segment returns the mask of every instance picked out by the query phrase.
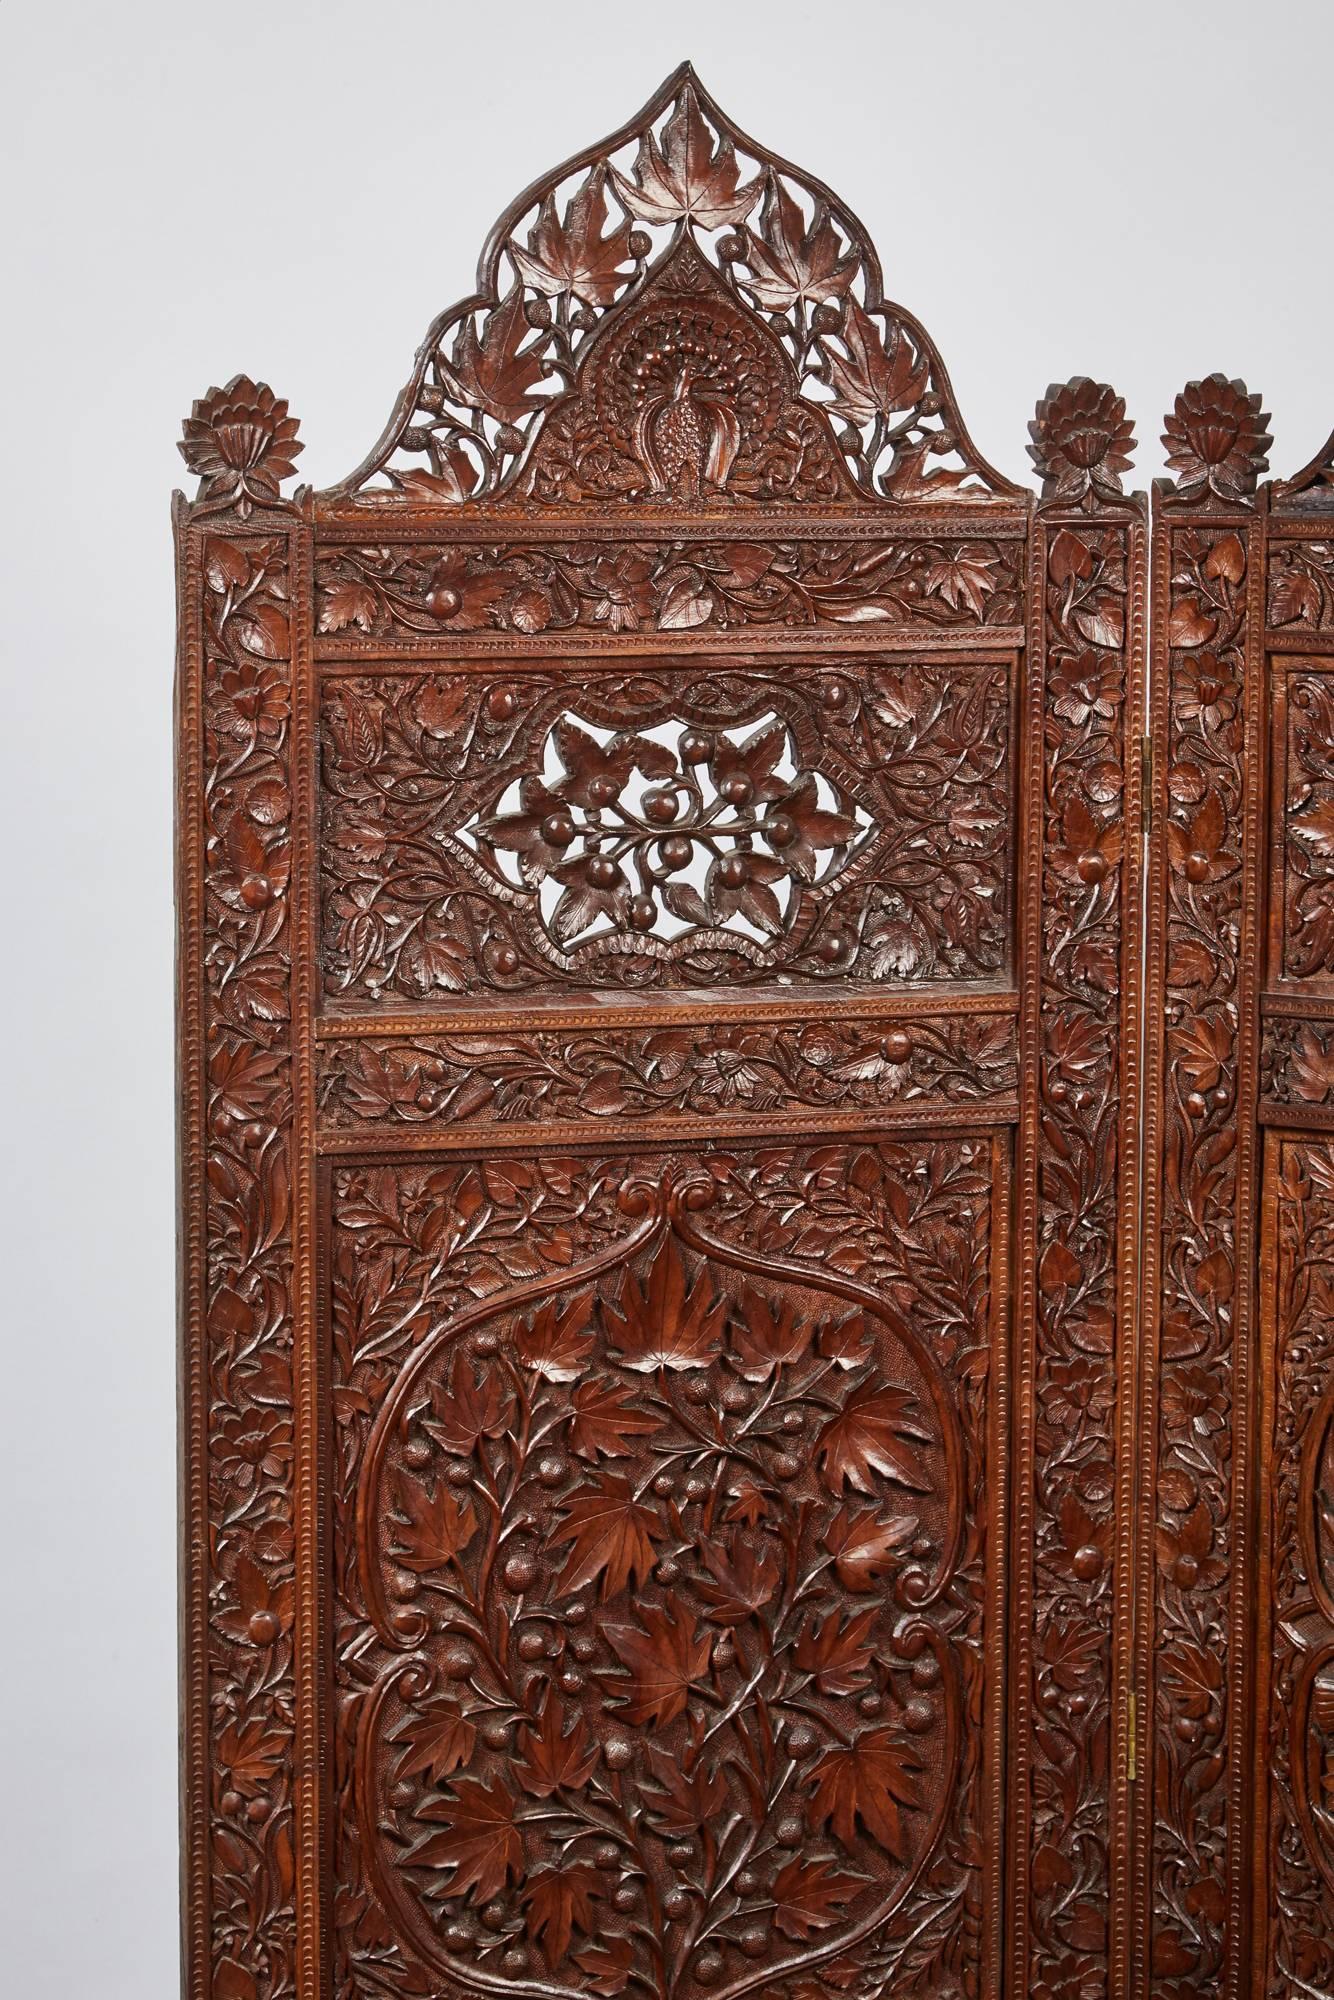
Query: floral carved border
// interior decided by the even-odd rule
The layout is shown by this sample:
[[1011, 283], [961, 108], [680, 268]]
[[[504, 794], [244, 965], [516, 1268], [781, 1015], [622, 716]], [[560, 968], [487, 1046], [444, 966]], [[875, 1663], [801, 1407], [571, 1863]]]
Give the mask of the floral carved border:
[[1166, 494], [1158, 530], [1155, 763], [1160, 766], [1162, 830], [1156, 841], [1148, 959], [1162, 985], [1149, 995], [1150, 1021], [1162, 1020], [1150, 1086], [1146, 1149], [1161, 1177], [1146, 1217], [1147, 1348], [1155, 1463], [1146, 1465], [1142, 1494], [1155, 1541], [1144, 1550], [1153, 1705], [1146, 1723], [1145, 1900], [1149, 1928], [1144, 1975], [1191, 1990], [1238, 1991], [1243, 1971], [1246, 1860], [1240, 1836], [1245, 1800], [1249, 1541], [1241, 1499], [1249, 1461], [1255, 1200], [1256, 995], [1260, 954], [1259, 713], [1262, 562], [1259, 536], [1244, 513], [1262, 445], [1253, 441], [1239, 491], [1185, 505]]
[[1024, 549], [1017, 539], [960, 537], [912, 541], [692, 541], [688, 539], [599, 542], [325, 546], [316, 564], [316, 627], [324, 650], [378, 649], [382, 642], [500, 631], [526, 638], [581, 630], [598, 633], [723, 631], [745, 626], [801, 628], [920, 625], [948, 630], [1019, 623]]
[[1269, 1791], [1266, 1967], [1274, 1990], [1300, 1994], [1327, 1991], [1334, 1980], [1334, 1932], [1330, 1901], [1334, 1870], [1326, 1806], [1331, 1766], [1331, 1664], [1334, 1660], [1334, 1608], [1329, 1589], [1329, 1456], [1334, 1407], [1334, 1326], [1328, 1308], [1334, 1272], [1334, 1148], [1328, 1140], [1278, 1139], [1266, 1161], [1266, 1254], [1262, 1285], [1266, 1416], [1262, 1449], [1272, 1456], [1264, 1506], [1265, 1559], [1268, 1567], [1263, 1648], [1271, 1688], [1263, 1710], [1263, 1761]]
[[1131, 749], [1142, 704], [1145, 537], [1143, 504], [1121, 499], [1112, 454], [1127, 448], [1110, 418], [1125, 411], [1105, 385], [1073, 384], [1039, 407], [1039, 468], [1050, 444], [1042, 423], [1068, 404], [1107, 423], [1106, 455], [1078, 513], [1066, 491], [1047, 509], [1032, 586], [1046, 664], [1031, 780], [1043, 839], [1039, 905], [1029, 911], [1040, 972], [1028, 1005], [1033, 1063], [1028, 1110], [1034, 1259], [1029, 1277], [1033, 1352], [1023, 1371], [1033, 1394], [1034, 1482], [1017, 1515], [1024, 1556], [1019, 1622], [1032, 1662], [1019, 1697], [1026, 1707], [1024, 1793], [1027, 1941], [1015, 1988], [1102, 1995], [1113, 1980], [1116, 1810], [1112, 1771], [1119, 1730], [1114, 1636], [1130, 1574], [1118, 1499], [1118, 1327], [1123, 1321], [1128, 1280], [1123, 1238], [1133, 1172], [1127, 1123], [1135, 1113], [1135, 1076], [1126, 1058], [1137, 1033], [1140, 777]]
[[191, 1197], [190, 1232], [184, 1244], [186, 1481], [190, 1503], [184, 1556], [187, 1642], [186, 1731], [192, 1774], [187, 1871], [187, 1977], [191, 1994], [255, 2000], [292, 1993], [298, 1958], [294, 1800], [297, 1729], [294, 1331], [291, 841], [292, 638], [288, 607], [292, 555], [286, 522], [252, 517], [239, 507], [207, 524], [178, 517], [184, 607], [180, 710], [182, 961], [182, 1169]]
[[887, 1019], [725, 1027], [703, 1036], [697, 1027], [658, 1027], [636, 1031], [490, 1033], [345, 1039], [321, 1044], [317, 1093], [323, 1120], [329, 1128], [517, 1125], [555, 1118], [650, 1118], [663, 1115], [776, 1112], [795, 1107], [866, 1111], [919, 1102], [974, 1103], [1014, 1092], [1017, 1081], [1016, 1026], [1010, 1013], [908, 1023]]

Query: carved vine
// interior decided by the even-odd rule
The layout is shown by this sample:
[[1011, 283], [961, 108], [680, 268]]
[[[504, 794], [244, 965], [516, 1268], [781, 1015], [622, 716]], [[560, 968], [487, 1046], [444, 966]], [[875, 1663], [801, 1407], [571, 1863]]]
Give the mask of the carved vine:
[[991, 1149], [962, 1141], [788, 1149], [740, 1159], [504, 1162], [423, 1169], [349, 1169], [336, 1175], [334, 1252], [336, 1675], [340, 1691], [339, 1953], [378, 1990], [435, 1994], [441, 1974], [466, 1991], [745, 1995], [797, 1978], [808, 1995], [975, 1992], [981, 1952], [985, 1807], [980, 1796], [990, 1364]]
[[[704, 290], [718, 303], [698, 310], [673, 304], [650, 320], [623, 376], [624, 417], [614, 382], [603, 390], [604, 442], [587, 441], [597, 459], [594, 491], [670, 492], [687, 466], [695, 489], [722, 500], [743, 497], [729, 476], [754, 418], [778, 459], [759, 478], [760, 493], [813, 492], [803, 468], [823, 455], [842, 462], [834, 484], [903, 502], [969, 500], [1017, 491], [984, 463], [962, 425], [946, 373], [926, 333], [911, 316], [883, 299], [878, 262], [859, 222], [829, 190], [754, 144], [719, 108], [686, 66], [670, 77], [630, 125], [546, 176], [502, 217], [482, 254], [476, 295], [441, 315], [431, 328], [411, 380], [380, 443], [338, 495], [448, 503], [484, 499], [517, 482], [542, 425], [561, 422], [560, 398], [574, 391], [608, 327], [659, 286], [671, 300]], [[772, 404], [778, 372], [795, 408], [780, 421]], [[579, 493], [588, 492], [586, 460], [576, 451]]]
[[1049, 526], [1046, 537], [1045, 809], [1042, 937], [1040, 1175], [1037, 1255], [1036, 1614], [1030, 1844], [1034, 1976], [1052, 1992], [1103, 1993], [1107, 1984], [1109, 1748], [1114, 1560], [1113, 1410], [1116, 1396], [1117, 1246], [1121, 1054], [1123, 803], [1125, 772], [1128, 524], [1083, 519]]
[[291, 692], [286, 539], [202, 536], [203, 624], [206, 1144], [206, 1380], [208, 1443], [209, 1900], [215, 1993], [277, 2000], [293, 1991], [294, 1546], [291, 1249], [290, 904], [291, 789], [289, 763]]
[[788, 1026], [690, 1027], [613, 1032], [470, 1033], [426, 1038], [336, 1041], [322, 1044], [319, 1089], [321, 1113], [334, 1126], [393, 1124], [525, 1123], [540, 1119], [632, 1117], [806, 1108], [869, 1109], [922, 1099], [959, 1103], [1003, 1096], [1017, 1088], [1017, 1045], [1013, 1015], [962, 1016], [939, 1022], [862, 1020]]
[[1237, 1089], [1239, 944], [1242, 909], [1243, 685], [1248, 554], [1244, 537], [1229, 529], [1182, 527], [1172, 536], [1168, 753], [1166, 1077], [1158, 1499], [1154, 1829], [1155, 1963], [1165, 1976], [1216, 1981], [1222, 1964], [1227, 1881], [1227, 1707], [1232, 1674], [1228, 1618], [1234, 1535], [1231, 1440], [1233, 1411], [1237, 1180], [1234, 1107]]
[[919, 624], [947, 629], [1020, 623], [1022, 544], [1018, 541], [952, 538], [948, 540], [877, 542], [621, 542], [617, 543], [338, 547], [320, 552], [316, 572], [319, 633], [351, 640], [503, 631], [523, 637], [576, 630], [606, 633], [724, 631], [748, 626], [819, 627]]
[[1003, 664], [876, 663], [859, 677], [798, 664], [782, 669], [589, 673], [572, 713], [568, 678], [548, 672], [490, 678], [461, 674], [333, 681], [324, 708], [324, 921], [326, 982], [331, 993], [519, 992], [581, 984], [662, 985], [765, 980], [787, 967], [804, 977], [923, 980], [994, 974], [1008, 943], [1009, 695]]
[[1327, 978], [1334, 970], [1334, 687], [1327, 672], [1313, 671], [1289, 674], [1287, 697], [1286, 797], [1283, 802], [1284, 858], [1283, 897], [1283, 973], [1290, 978]]
[[1278, 1165], [1273, 1425], [1274, 1473], [1268, 1500], [1274, 1581], [1270, 1623], [1261, 1641], [1273, 1649], [1271, 1706], [1267, 1721], [1270, 1792], [1268, 1832], [1272, 1862], [1269, 1934], [1270, 1978], [1297, 1993], [1324, 1992], [1334, 1987], [1334, 1930], [1329, 1917], [1334, 1878], [1329, 1802], [1334, 1785], [1334, 1602], [1331, 1598], [1334, 1510], [1334, 1151], [1327, 1142], [1295, 1141], [1284, 1144]]

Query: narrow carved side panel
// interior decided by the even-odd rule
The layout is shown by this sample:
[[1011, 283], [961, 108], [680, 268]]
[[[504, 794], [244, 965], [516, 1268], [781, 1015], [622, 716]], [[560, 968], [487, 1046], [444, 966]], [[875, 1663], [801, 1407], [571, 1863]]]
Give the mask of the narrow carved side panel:
[[1158, 1345], [1156, 1523], [1153, 1660], [1151, 1881], [1153, 1973], [1189, 1994], [1217, 1992], [1229, 1979], [1241, 1890], [1230, 1802], [1242, 1776], [1241, 1661], [1234, 1648], [1233, 1584], [1244, 1531], [1238, 1494], [1246, 1405], [1238, 1320], [1247, 1310], [1253, 1190], [1250, 1146], [1238, 1134], [1256, 1084], [1241, 982], [1256, 975], [1258, 826], [1254, 819], [1258, 751], [1248, 743], [1246, 700], [1251, 534], [1247, 526], [1169, 521], [1162, 526], [1170, 593], [1163, 611], [1167, 713], [1162, 736], [1167, 819], [1164, 848], [1166, 983]]
[[329, 679], [323, 713], [324, 972], [329, 995], [409, 998], [491, 989], [499, 994], [843, 977], [878, 982], [994, 978], [1008, 962], [1011, 896], [1010, 670], [1007, 661], [891, 660], [825, 667], [805, 665], [588, 671], [579, 684], [550, 668]]
[[1029, 1834], [1030, 1977], [1044, 1990], [1091, 1997], [1107, 1990], [1112, 1827], [1113, 1641], [1118, 1561], [1116, 1431], [1124, 1051], [1134, 1031], [1132, 988], [1137, 977], [1136, 844], [1126, 838], [1127, 790], [1138, 783], [1127, 750], [1137, 612], [1127, 590], [1132, 564], [1142, 593], [1143, 521], [1122, 501], [1116, 518], [1049, 515], [1043, 536], [1045, 632], [1042, 799], [1041, 958], [1036, 1122], [1035, 1457], [1030, 1561], [1033, 1569]]
[[1017, 1032], [1013, 1013], [961, 1015], [939, 1020], [862, 1018], [793, 1025], [660, 1026], [636, 1031], [487, 1032], [325, 1041], [320, 1050], [319, 1107], [328, 1128], [351, 1130], [379, 1126], [526, 1124], [545, 1119], [618, 1119], [688, 1113], [708, 1118], [726, 1112], [775, 1112], [794, 1108], [867, 1111], [924, 1101], [960, 1105], [1013, 1095], [1017, 1082]]
[[1284, 1140], [1271, 1158], [1269, 1200], [1274, 1232], [1267, 1275], [1272, 1291], [1264, 1300], [1268, 1378], [1265, 1446], [1273, 1455], [1265, 1502], [1271, 1596], [1262, 1643], [1270, 1649], [1271, 1697], [1265, 1739], [1268, 1800], [1267, 1966], [1272, 1994], [1322, 1993], [1334, 1989], [1334, 1850], [1328, 1804], [1334, 1783], [1334, 1397], [1334, 1149], [1328, 1141]]
[[709, 633], [752, 627], [820, 628], [920, 626], [952, 631], [1021, 623], [1023, 540], [957, 536], [869, 541], [620, 540], [607, 542], [342, 546], [325, 549], [316, 570], [316, 618], [327, 652], [395, 640], [501, 632], [525, 638], [546, 634]]
[[1291, 665], [1286, 676], [1285, 784], [1282, 801], [1281, 974], [1290, 979], [1329, 979], [1334, 973], [1334, 677], [1316, 661]]
[[1273, 540], [1270, 545], [1267, 580], [1267, 624], [1299, 638], [1303, 631], [1327, 632], [1334, 628], [1334, 540]]
[[182, 826], [183, 895], [199, 895], [200, 930], [185, 938], [187, 1009], [192, 981], [200, 1017], [183, 1021], [187, 1094], [202, 1091], [203, 1157], [186, 1152], [184, 1170], [202, 1225], [203, 1320], [186, 1352], [187, 1397], [206, 1425], [206, 1521], [197, 1522], [192, 1589], [206, 1599], [207, 1657], [187, 1662], [195, 1699], [207, 1694], [207, 1836], [192, 1855], [190, 1926], [207, 1920], [211, 1966], [192, 1965], [192, 1989], [232, 2000], [278, 2000], [294, 1990], [294, 1568], [291, 1193], [292, 1094], [289, 882], [292, 799], [289, 748], [292, 721], [287, 537], [187, 527], [187, 617], [202, 629], [202, 685], [193, 680], [188, 647], [183, 685], [182, 779], [187, 799], [197, 786], [198, 818]]
[[998, 1141], [963, 1138], [727, 1152], [336, 1169], [333, 1185], [334, 1527], [339, 1728], [336, 1976], [338, 2000], [375, 1993], [740, 1995], [776, 1991], [978, 1995], [994, 1958], [985, 1886], [995, 1859], [1000, 1650], [995, 1539], [1004, 1517], [996, 1452], [1004, 1332], [991, 1247], [1005, 1231], [1005, 1153]]

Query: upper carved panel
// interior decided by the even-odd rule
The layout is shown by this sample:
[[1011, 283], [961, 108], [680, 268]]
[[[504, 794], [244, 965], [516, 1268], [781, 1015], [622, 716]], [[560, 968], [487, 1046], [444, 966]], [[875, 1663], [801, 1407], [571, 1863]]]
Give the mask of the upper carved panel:
[[1018, 494], [973, 448], [936, 349], [914, 317], [884, 299], [878, 259], [856, 217], [824, 186], [754, 143], [724, 114], [683, 65], [629, 124], [540, 179], [503, 214], [481, 254], [476, 293], [436, 319], [383, 437], [359, 470], [325, 497], [332, 501], [484, 502], [500, 494], [530, 503], [628, 502], [699, 506], [870, 498], [904, 503], [973, 501]]
[[1005, 662], [871, 662], [856, 672], [811, 666], [589, 673], [576, 690], [558, 671], [339, 679], [330, 682], [324, 708], [324, 929], [327, 990], [372, 998], [486, 991], [517, 994], [585, 987], [695, 986], [797, 977], [896, 982], [995, 976], [1006, 963], [1010, 904], [1009, 672]]

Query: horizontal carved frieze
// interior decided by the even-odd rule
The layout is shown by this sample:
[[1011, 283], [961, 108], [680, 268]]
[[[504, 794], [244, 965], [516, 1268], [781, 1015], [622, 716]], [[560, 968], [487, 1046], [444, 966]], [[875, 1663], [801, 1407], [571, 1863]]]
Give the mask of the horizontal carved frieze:
[[824, 1108], [877, 1110], [911, 1102], [966, 1103], [1004, 1096], [1017, 1088], [1017, 1020], [1011, 1012], [927, 1022], [875, 1018], [804, 1024], [763, 1023], [706, 1031], [694, 1026], [632, 1030], [560, 1031], [338, 1040], [321, 1044], [318, 1092], [321, 1118], [334, 1129], [598, 1119]]
[[324, 548], [316, 563], [316, 630], [344, 641], [503, 632], [525, 637], [582, 630], [596, 633], [673, 632], [771, 626], [803, 628], [912, 625], [960, 629], [1021, 624], [1023, 543], [999, 538], [897, 539], [874, 541], [778, 541], [655, 540], [612, 542], [409, 545]]

